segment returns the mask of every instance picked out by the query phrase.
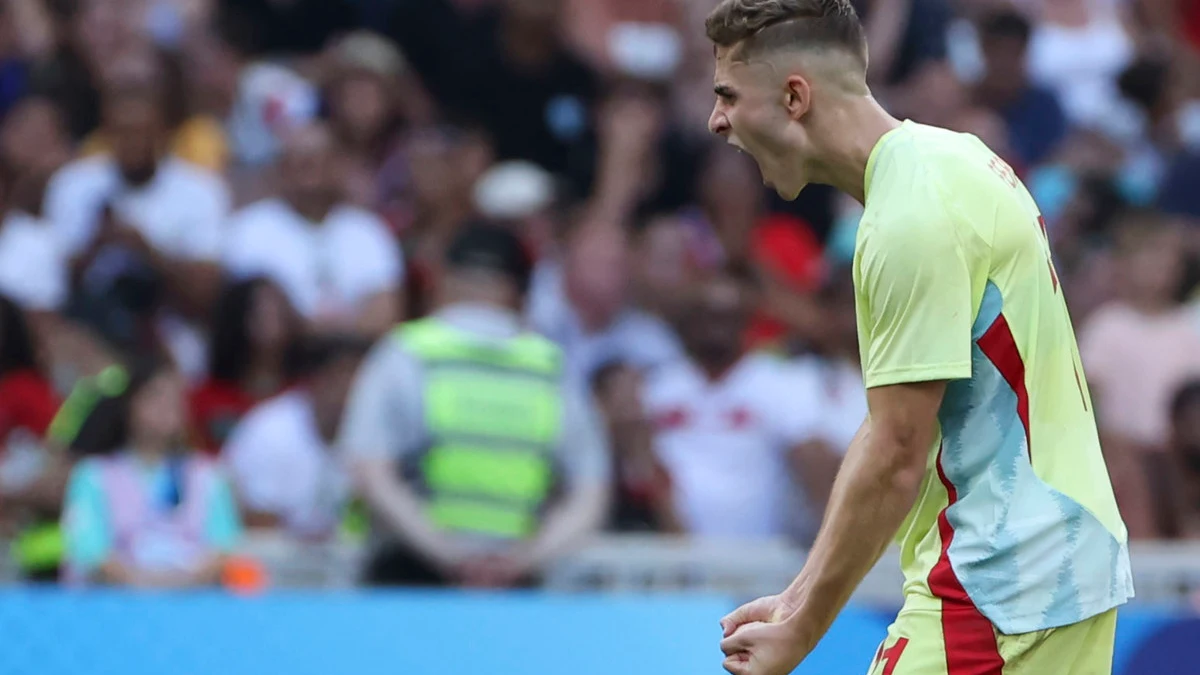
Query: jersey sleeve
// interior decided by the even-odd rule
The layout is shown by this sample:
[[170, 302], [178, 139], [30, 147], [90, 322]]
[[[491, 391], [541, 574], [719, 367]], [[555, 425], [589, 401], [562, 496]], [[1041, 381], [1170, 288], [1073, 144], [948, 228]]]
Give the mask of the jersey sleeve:
[[887, 222], [866, 224], [860, 238], [855, 270], [858, 298], [857, 309], [864, 378], [868, 388], [904, 383], [968, 378], [971, 374], [971, 340], [973, 317], [971, 273], [951, 222], [944, 216], [930, 213], [930, 217], [909, 217]]

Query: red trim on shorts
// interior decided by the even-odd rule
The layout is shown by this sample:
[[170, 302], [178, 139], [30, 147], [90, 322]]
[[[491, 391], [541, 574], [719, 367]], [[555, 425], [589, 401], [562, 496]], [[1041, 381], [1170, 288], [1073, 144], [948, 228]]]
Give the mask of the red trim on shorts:
[[1017, 412], [1025, 432], [1027, 444], [1027, 454], [1031, 458], [1029, 410], [1029, 397], [1025, 382], [1025, 367], [1009, 326], [1003, 314], [1000, 314], [988, 329], [976, 342], [983, 353], [995, 366], [1017, 397]]
[[942, 625], [948, 675], [1002, 675], [1004, 662], [999, 652], [996, 637], [992, 623], [980, 613], [958, 579], [950, 563], [949, 548], [955, 533], [947, 517], [947, 509], [957, 501], [957, 491], [945, 474], [942, 463], [942, 448], [939, 447], [936, 464], [938, 475], [949, 497], [949, 505], [939, 513], [937, 522], [943, 549], [927, 580], [932, 593], [942, 600]]

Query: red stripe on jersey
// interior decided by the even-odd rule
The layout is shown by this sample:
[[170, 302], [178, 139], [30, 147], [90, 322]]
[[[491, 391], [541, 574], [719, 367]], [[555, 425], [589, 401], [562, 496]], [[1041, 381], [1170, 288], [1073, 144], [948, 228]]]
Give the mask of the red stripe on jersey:
[[996, 638], [992, 624], [976, 607], [957, 577], [950, 562], [949, 549], [955, 533], [947, 517], [947, 509], [957, 501], [957, 491], [944, 472], [942, 461], [943, 446], [938, 451], [936, 466], [939, 477], [948, 495], [948, 506], [938, 515], [938, 527], [942, 545], [941, 553], [928, 578], [928, 584], [932, 593], [942, 600], [942, 625], [948, 675], [1002, 675], [1004, 661], [999, 653]]
[[1003, 314], [1000, 314], [984, 334], [978, 339], [977, 343], [982, 352], [995, 366], [1016, 395], [1017, 401], [1017, 412], [1025, 432], [1027, 444], [1027, 454], [1031, 458], [1029, 410], [1029, 398], [1025, 382], [1025, 367], [1011, 331]]
[[884, 650], [884, 644], [886, 641], [885, 637], [885, 641], [880, 643], [877, 650], [876, 654], [873, 660], [872, 659], [871, 671], [873, 671], [875, 667], [880, 661], [882, 657]]

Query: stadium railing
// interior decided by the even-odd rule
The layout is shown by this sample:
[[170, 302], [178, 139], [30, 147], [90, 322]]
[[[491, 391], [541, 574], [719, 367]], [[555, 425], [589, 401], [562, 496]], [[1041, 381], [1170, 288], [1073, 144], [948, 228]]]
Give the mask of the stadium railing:
[[[651, 535], [610, 535], [598, 537], [551, 568], [545, 579], [546, 590], [562, 592], [594, 591], [667, 593], [704, 591], [742, 597], [776, 592], [787, 584], [804, 563], [805, 551], [782, 541], [707, 540]], [[275, 534], [254, 533], [247, 537], [238, 554], [256, 559], [266, 568], [271, 585], [284, 588], [331, 589], [355, 586], [365, 553], [363, 546], [346, 543], [301, 543]], [[1192, 605], [1200, 596], [1200, 543], [1138, 542], [1131, 546], [1138, 603]], [[897, 552], [893, 549], [877, 564], [854, 598], [861, 603], [895, 606], [900, 602], [901, 577]], [[6, 557], [0, 564], [0, 580], [13, 581], [16, 574]]]

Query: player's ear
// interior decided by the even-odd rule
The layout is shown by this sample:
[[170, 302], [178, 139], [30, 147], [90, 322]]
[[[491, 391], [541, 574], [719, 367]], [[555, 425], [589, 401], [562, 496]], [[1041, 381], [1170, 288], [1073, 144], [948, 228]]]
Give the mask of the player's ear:
[[785, 96], [784, 103], [790, 117], [795, 120], [799, 120], [806, 114], [810, 107], [812, 90], [807, 80], [802, 76], [794, 74], [787, 78], [785, 86]]

